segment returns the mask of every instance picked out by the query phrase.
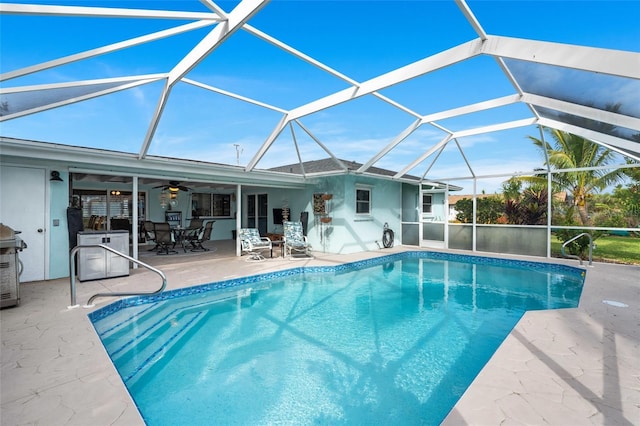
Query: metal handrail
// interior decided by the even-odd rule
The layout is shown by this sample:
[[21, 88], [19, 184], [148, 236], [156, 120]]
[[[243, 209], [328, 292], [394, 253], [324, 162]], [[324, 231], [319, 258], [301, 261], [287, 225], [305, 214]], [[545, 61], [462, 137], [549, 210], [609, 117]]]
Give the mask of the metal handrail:
[[161, 292], [166, 288], [167, 280], [165, 274], [161, 271], [147, 264], [103, 244], [93, 244], [89, 245], [79, 245], [73, 248], [70, 253], [70, 283], [71, 305], [67, 307], [70, 309], [76, 308], [79, 306], [76, 302], [76, 285], [75, 281], [76, 277], [75, 269], [75, 257], [80, 248], [102, 248], [150, 270], [158, 274], [162, 279], [162, 285], [158, 290], [147, 292], [123, 292], [97, 293], [90, 297], [87, 304], [83, 306], [87, 308], [95, 306], [92, 303], [95, 298], [102, 297], [134, 296], [143, 295], [153, 295]]
[[561, 251], [563, 257], [570, 258], [578, 259], [581, 265], [583, 264], [583, 260], [579, 256], [575, 255], [567, 255], [565, 252], [565, 246], [581, 237], [585, 235], [589, 237], [589, 266], [592, 266], [592, 259], [593, 239], [592, 235], [588, 233], [584, 232], [566, 241], [562, 244]]

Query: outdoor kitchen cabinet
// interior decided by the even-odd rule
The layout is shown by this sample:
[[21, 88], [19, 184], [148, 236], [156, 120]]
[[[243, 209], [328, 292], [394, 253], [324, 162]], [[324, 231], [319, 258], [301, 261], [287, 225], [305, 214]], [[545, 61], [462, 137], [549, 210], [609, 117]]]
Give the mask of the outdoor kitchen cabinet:
[[[81, 248], [78, 252], [78, 279], [81, 281], [108, 278], [129, 275], [129, 260], [97, 246], [96, 248]], [[115, 230], [107, 232], [83, 231], [77, 233], [77, 241], [79, 246], [88, 245], [104, 244], [114, 249], [127, 255], [129, 254], [129, 232], [124, 230]]]

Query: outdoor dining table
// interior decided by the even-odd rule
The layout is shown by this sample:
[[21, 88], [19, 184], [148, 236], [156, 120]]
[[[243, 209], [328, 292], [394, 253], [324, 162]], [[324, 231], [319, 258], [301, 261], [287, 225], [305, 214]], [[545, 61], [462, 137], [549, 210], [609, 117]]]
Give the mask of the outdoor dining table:
[[201, 229], [199, 228], [184, 228], [180, 226], [175, 226], [177, 227], [172, 228], [175, 244], [180, 244], [186, 254], [187, 250], [187, 246], [192, 243], [192, 239], [189, 237]]

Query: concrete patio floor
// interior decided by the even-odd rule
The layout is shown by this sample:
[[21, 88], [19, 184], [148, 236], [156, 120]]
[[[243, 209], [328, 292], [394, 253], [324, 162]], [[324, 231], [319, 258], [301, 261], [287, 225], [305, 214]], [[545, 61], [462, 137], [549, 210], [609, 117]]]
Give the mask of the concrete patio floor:
[[[587, 268], [587, 276], [579, 307], [575, 309], [527, 312], [444, 421], [446, 425], [548, 424], [553, 425], [640, 425], [640, 267], [602, 264]], [[91, 309], [66, 309], [70, 303], [69, 278], [41, 282], [25, 283], [20, 286], [21, 305], [0, 311], [1, 334], [0, 421], [1, 425], [143, 425], [142, 419], [87, 317]], [[405, 247], [348, 255], [325, 255], [317, 252], [314, 260], [293, 261], [276, 258], [258, 263], [250, 263], [234, 256], [234, 241], [215, 241], [211, 252], [169, 256], [145, 255], [142, 260], [160, 268], [167, 275], [169, 289], [305, 265], [332, 265], [413, 249]], [[158, 276], [144, 269], [136, 269], [127, 277], [78, 283], [78, 302], [83, 305], [91, 294], [104, 291], [154, 290], [161, 284]], [[110, 303], [115, 299], [105, 298], [96, 300], [97, 308]], [[623, 302], [627, 307], [604, 304], [603, 300]], [[577, 261], [536, 260], [577, 265]]]

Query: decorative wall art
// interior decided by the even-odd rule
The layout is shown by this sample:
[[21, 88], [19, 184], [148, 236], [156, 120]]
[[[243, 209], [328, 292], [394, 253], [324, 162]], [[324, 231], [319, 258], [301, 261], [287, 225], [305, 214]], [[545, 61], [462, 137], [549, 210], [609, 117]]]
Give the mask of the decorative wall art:
[[313, 196], [313, 214], [316, 215], [324, 215], [328, 213], [327, 208], [325, 201], [323, 197], [326, 194], [318, 193], [314, 193]]

